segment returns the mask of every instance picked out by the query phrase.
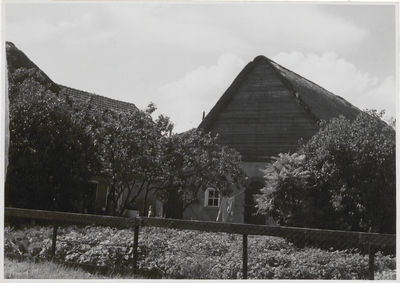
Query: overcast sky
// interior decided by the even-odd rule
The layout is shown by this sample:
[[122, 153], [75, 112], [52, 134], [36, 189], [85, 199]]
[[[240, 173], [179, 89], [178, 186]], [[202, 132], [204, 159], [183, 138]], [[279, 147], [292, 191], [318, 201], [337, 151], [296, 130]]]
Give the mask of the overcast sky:
[[389, 116], [396, 116], [397, 90], [396, 41], [397, 7], [395, 3], [387, 5], [336, 4], [254, 3], [178, 3], [122, 2], [82, 3], [7, 3], [3, 7], [5, 15], [3, 30], [5, 40], [12, 42], [21, 50], [55, 82], [66, 86], [133, 103], [143, 110], [152, 100], [158, 107], [158, 112], [169, 116], [176, 125], [175, 133], [199, 126], [204, 110], [207, 114], [245, 65], [259, 55], [263, 55], [344, 98], [361, 109], [385, 109]]

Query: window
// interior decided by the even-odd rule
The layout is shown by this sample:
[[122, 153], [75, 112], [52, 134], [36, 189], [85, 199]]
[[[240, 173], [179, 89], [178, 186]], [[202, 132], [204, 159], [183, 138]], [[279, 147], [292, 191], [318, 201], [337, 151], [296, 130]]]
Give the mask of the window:
[[214, 189], [212, 188], [208, 188], [205, 193], [205, 202], [204, 206], [213, 207], [219, 207], [220, 199], [219, 193]]

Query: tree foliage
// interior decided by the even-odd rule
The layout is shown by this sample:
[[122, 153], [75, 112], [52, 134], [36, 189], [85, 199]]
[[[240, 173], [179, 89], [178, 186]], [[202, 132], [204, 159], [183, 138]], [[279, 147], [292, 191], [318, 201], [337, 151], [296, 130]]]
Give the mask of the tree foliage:
[[[107, 182], [109, 187], [107, 202], [106, 213], [122, 215], [127, 207], [135, 202], [140, 195], [144, 194], [145, 203], [150, 192], [166, 203], [166, 216], [181, 218], [184, 210], [191, 204], [197, 200], [197, 192], [209, 185], [222, 191], [227, 190], [232, 182], [238, 182], [244, 176], [240, 168], [240, 156], [236, 151], [223, 147], [219, 147], [215, 142], [216, 138], [195, 129], [179, 134], [172, 134], [173, 126], [168, 117], [161, 115], [154, 121], [151, 116], [156, 109], [154, 104], [150, 104], [145, 111], [124, 112], [108, 110], [102, 113], [98, 113], [97, 125], [93, 128], [96, 142], [98, 146], [97, 154], [102, 163], [101, 174]], [[143, 206], [142, 214], [146, 214], [146, 202]], [[118, 207], [117, 203], [122, 201], [122, 205]]]
[[195, 129], [181, 134], [172, 134], [173, 125], [167, 116], [161, 115], [155, 120], [151, 117], [157, 107], [151, 103], [146, 110], [119, 111], [111, 109], [99, 110], [94, 106], [90, 97], [85, 101], [75, 101], [70, 97], [62, 97], [59, 93], [59, 88], [39, 69], [19, 67], [9, 73], [10, 120], [10, 138], [9, 161], [6, 189], [6, 205], [36, 209], [46, 209], [68, 211], [77, 211], [85, 191], [85, 187], [93, 176], [102, 176], [108, 186], [106, 214], [119, 215], [141, 195], [145, 195], [142, 215], [147, 210], [146, 202], [149, 192], [156, 193], [159, 198], [178, 209], [178, 213], [174, 212], [168, 213], [170, 217], [181, 217], [186, 207], [196, 201], [198, 190], [213, 187], [222, 193], [228, 193], [234, 183], [239, 184], [244, 177], [240, 167], [240, 156], [238, 152], [217, 145], [216, 138]]
[[6, 205], [36, 209], [47, 209], [65, 211], [73, 211], [77, 208], [79, 200], [92, 174], [92, 169], [96, 167], [92, 151], [92, 140], [83, 123], [84, 111], [83, 107], [79, 110], [72, 107], [65, 98], [56, 95], [49, 90], [34, 78], [30, 77], [32, 70], [26, 70], [22, 68], [15, 71], [22, 80], [14, 80], [12, 75], [10, 81], [10, 137], [9, 160], [6, 181]]
[[[97, 124], [91, 129], [94, 131], [95, 141], [98, 148], [96, 154], [101, 162], [101, 166], [100, 175], [107, 181], [109, 188], [106, 211], [107, 214], [122, 214], [128, 205], [135, 202], [136, 198], [143, 192], [147, 192], [162, 181], [163, 171], [161, 160], [163, 152], [163, 144], [167, 138], [168, 133], [173, 129], [168, 117], [161, 115], [154, 122], [151, 116], [155, 109], [154, 105], [151, 103], [145, 111], [137, 110], [127, 112], [121, 111], [107, 110], [103, 112], [98, 112]], [[117, 204], [119, 200], [124, 202], [120, 208]]]
[[[309, 177], [309, 173], [303, 166], [305, 155], [299, 155], [297, 152], [291, 155], [287, 153], [281, 153], [278, 158], [274, 158], [275, 162], [269, 166], [263, 171], [265, 179], [265, 187], [260, 190], [262, 194], [256, 196], [259, 210], [278, 221], [281, 225], [290, 226], [295, 226], [299, 220], [303, 220], [305, 215], [304, 211], [306, 208], [305, 195], [307, 192], [305, 189], [307, 185], [307, 178]], [[298, 202], [303, 199], [302, 203]]]
[[274, 217], [280, 224], [294, 226], [301, 226], [334, 229], [377, 232], [384, 233], [395, 233], [396, 215], [396, 177], [395, 154], [395, 132], [393, 127], [382, 121], [384, 112], [364, 111], [353, 122], [341, 117], [332, 119], [329, 123], [322, 123], [320, 131], [305, 144], [301, 146], [298, 152], [294, 155], [283, 154], [265, 171], [266, 185], [257, 199], [260, 211]]
[[211, 187], [215, 188], [222, 195], [227, 194], [232, 190], [234, 185], [239, 185], [244, 179], [244, 174], [241, 168], [241, 157], [237, 151], [221, 146], [217, 144], [217, 137], [213, 137], [199, 129], [191, 129], [189, 131], [171, 136], [166, 145], [164, 159], [164, 182], [158, 193], [159, 197], [166, 202], [165, 212], [167, 217], [177, 218], [181, 218], [184, 211], [187, 207], [197, 201], [197, 195], [199, 191]]

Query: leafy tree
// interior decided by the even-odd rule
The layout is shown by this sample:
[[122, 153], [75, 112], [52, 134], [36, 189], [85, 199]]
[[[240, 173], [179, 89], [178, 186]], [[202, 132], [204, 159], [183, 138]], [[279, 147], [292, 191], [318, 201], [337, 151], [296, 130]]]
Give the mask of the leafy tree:
[[[212, 186], [225, 193], [233, 188], [229, 187], [233, 183], [239, 183], [244, 176], [240, 168], [240, 157], [238, 153], [225, 147], [218, 146], [210, 135], [194, 129], [181, 134], [172, 134], [173, 126], [168, 117], [161, 115], [154, 121], [151, 116], [156, 109], [154, 104], [150, 104], [145, 111], [138, 110], [130, 112], [124, 112], [108, 110], [98, 114], [97, 123], [93, 129], [98, 150], [97, 154], [102, 164], [100, 175], [107, 181], [109, 188], [107, 199], [106, 214], [115, 214], [122, 215], [127, 207], [134, 202], [143, 193], [145, 197], [142, 214], [145, 214], [147, 197], [150, 192], [156, 193], [166, 204], [166, 213], [168, 217], [181, 218], [184, 210], [191, 204], [197, 200], [197, 192], [208, 186]], [[119, 201], [123, 201], [121, 206], [116, 205]]]
[[[156, 108], [152, 103], [145, 111], [124, 112], [112, 110], [100, 111], [92, 106], [91, 100], [77, 103], [71, 97], [62, 97], [59, 93], [61, 88], [54, 83], [25, 56], [16, 51], [7, 44], [7, 56], [9, 85], [8, 92], [10, 100], [10, 138], [9, 161], [6, 185], [6, 205], [37, 209], [70, 210], [77, 210], [86, 185], [93, 175], [103, 176], [109, 186], [106, 213], [122, 215], [127, 206], [135, 201], [138, 196], [144, 192], [146, 197], [153, 190], [158, 191], [160, 197], [173, 202], [177, 200], [182, 213], [187, 206], [196, 201], [199, 189], [211, 186], [223, 193], [230, 191], [232, 183], [239, 183], [244, 176], [240, 168], [240, 156], [236, 151], [216, 145], [214, 138], [200, 131], [194, 130], [178, 135], [171, 135], [173, 126], [168, 117], [161, 115], [154, 121], [151, 117]], [[124, 201], [121, 207], [116, 206], [120, 199]], [[146, 210], [146, 202], [142, 209]]]
[[332, 119], [329, 123], [322, 123], [320, 131], [298, 150], [298, 155], [281, 155], [270, 168], [266, 170], [266, 186], [257, 198], [260, 212], [273, 216], [280, 224], [345, 230], [368, 231], [383, 233], [395, 233], [396, 213], [396, 177], [395, 154], [395, 132], [393, 127], [381, 121], [385, 112], [367, 111], [360, 114], [353, 122], [341, 117]]
[[259, 210], [271, 217], [277, 220], [279, 224], [286, 226], [300, 226], [304, 222], [305, 216], [304, 210], [306, 209], [306, 204], [305, 200], [307, 191], [307, 180], [309, 173], [303, 166], [305, 155], [282, 153], [278, 157], [274, 158], [275, 162], [269, 166], [263, 171], [265, 179], [265, 187], [260, 190], [262, 194], [256, 196]]
[[[157, 109], [151, 103], [145, 111], [135, 110], [130, 112], [107, 110], [102, 113], [98, 112], [97, 122], [93, 127], [96, 143], [98, 147], [97, 155], [102, 164], [100, 172], [108, 184], [109, 188], [109, 192], [107, 196], [107, 201], [106, 214], [117, 214], [122, 215], [127, 206], [135, 202], [135, 201], [142, 192], [148, 193], [155, 184], [159, 184], [162, 179], [162, 166], [161, 162], [162, 148], [162, 142], [172, 129], [172, 125], [169, 121], [169, 118], [161, 115], [155, 122], [150, 115]], [[119, 200], [124, 200], [121, 207], [116, 206]], [[145, 204], [143, 209], [147, 209]]]
[[219, 191], [222, 195], [229, 193], [232, 189], [232, 185], [240, 185], [245, 176], [241, 168], [241, 158], [238, 151], [217, 145], [217, 138], [205, 133], [201, 130], [193, 129], [186, 132], [171, 136], [166, 146], [166, 152], [164, 156], [164, 169], [163, 184], [158, 190], [158, 194], [161, 199], [165, 201], [165, 212], [167, 217], [176, 218], [182, 218], [183, 213], [188, 206], [197, 202], [197, 195], [200, 190], [204, 190], [208, 187], [212, 187]]
[[33, 71], [21, 68], [14, 72], [24, 79], [14, 80], [12, 74], [9, 81], [10, 99], [10, 137], [9, 160], [6, 182], [6, 205], [35, 209], [46, 209], [64, 211], [69, 211], [77, 209], [79, 198], [91, 177], [92, 169], [96, 167], [92, 151], [92, 139], [81, 122], [84, 112], [72, 108], [65, 98], [60, 97], [51, 92], [47, 86], [43, 86], [39, 81], [29, 75]]

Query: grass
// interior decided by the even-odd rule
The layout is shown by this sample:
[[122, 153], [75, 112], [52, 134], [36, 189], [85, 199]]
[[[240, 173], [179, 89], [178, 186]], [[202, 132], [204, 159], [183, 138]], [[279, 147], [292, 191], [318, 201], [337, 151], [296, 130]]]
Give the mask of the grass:
[[89, 272], [79, 268], [69, 267], [59, 264], [52, 262], [47, 261], [39, 262], [35, 263], [34, 261], [30, 260], [21, 261], [12, 259], [4, 258], [4, 275], [5, 279], [133, 279], [138, 277], [133, 275], [129, 276], [113, 275], [108, 275], [104, 276], [100, 274], [96, 273], [93, 274]]

